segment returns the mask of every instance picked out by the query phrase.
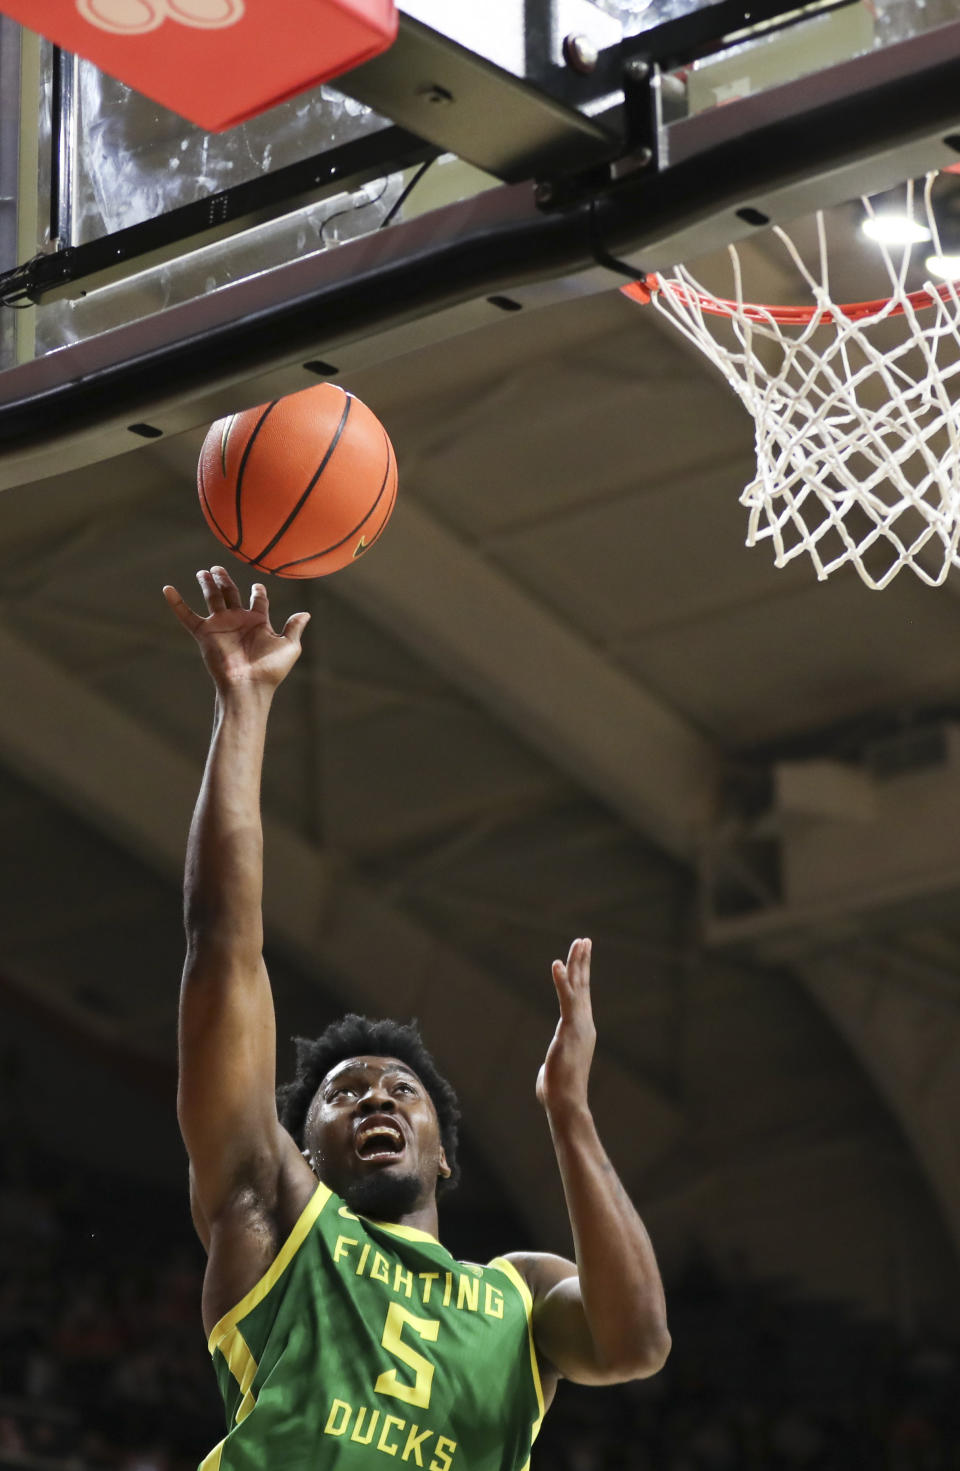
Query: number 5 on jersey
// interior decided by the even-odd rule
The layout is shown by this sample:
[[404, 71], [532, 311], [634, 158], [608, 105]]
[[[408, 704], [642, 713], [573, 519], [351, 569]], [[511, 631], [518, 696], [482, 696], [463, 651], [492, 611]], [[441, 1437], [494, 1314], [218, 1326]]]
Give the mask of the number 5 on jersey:
[[388, 1395], [421, 1409], [428, 1409], [435, 1365], [403, 1340], [402, 1334], [405, 1326], [426, 1342], [436, 1342], [439, 1332], [439, 1321], [417, 1317], [396, 1302], [389, 1306], [381, 1343], [389, 1354], [415, 1372], [415, 1380], [412, 1385], [399, 1380], [396, 1368], [382, 1372], [374, 1385], [375, 1392]]

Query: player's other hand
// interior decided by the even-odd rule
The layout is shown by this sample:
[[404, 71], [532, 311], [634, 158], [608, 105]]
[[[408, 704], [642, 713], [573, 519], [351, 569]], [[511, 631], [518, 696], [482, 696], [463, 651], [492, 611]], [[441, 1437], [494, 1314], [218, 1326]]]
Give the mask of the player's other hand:
[[164, 597], [180, 622], [196, 640], [206, 665], [219, 691], [246, 685], [272, 689], [284, 679], [299, 657], [301, 650], [301, 637], [310, 615], [304, 612], [292, 614], [279, 634], [271, 626], [267, 591], [261, 583], [253, 583], [249, 607], [243, 606], [239, 590], [227, 571], [221, 565], [198, 571], [197, 577], [207, 608], [206, 618], [194, 612], [175, 588], [168, 585], [163, 588]]
[[538, 1076], [536, 1088], [537, 1098], [554, 1120], [563, 1114], [584, 1111], [588, 1106], [588, 1080], [596, 1039], [590, 992], [590, 966], [592, 943], [590, 939], [580, 937], [572, 942], [566, 962], [555, 960], [551, 968], [560, 1008], [560, 1019]]

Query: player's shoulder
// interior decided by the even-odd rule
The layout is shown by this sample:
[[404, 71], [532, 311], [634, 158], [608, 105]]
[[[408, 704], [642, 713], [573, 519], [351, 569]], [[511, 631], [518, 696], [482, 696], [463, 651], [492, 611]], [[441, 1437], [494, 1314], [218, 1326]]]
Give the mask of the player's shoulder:
[[500, 1259], [508, 1263], [525, 1282], [535, 1300], [544, 1296], [559, 1283], [577, 1275], [577, 1268], [574, 1262], [553, 1253], [530, 1251], [504, 1253]]

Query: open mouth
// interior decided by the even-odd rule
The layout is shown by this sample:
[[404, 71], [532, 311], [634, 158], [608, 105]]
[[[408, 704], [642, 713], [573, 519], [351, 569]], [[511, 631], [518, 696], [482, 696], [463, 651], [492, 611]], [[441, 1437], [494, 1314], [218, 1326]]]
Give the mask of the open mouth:
[[402, 1132], [397, 1125], [387, 1120], [380, 1119], [367, 1122], [358, 1130], [355, 1140], [356, 1152], [361, 1159], [368, 1162], [386, 1162], [397, 1158], [403, 1153], [405, 1142]]

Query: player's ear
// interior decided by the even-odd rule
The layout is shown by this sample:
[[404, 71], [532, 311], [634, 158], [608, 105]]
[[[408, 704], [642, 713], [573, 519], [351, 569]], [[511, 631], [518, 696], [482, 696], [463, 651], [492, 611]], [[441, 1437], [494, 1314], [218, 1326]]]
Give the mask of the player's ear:
[[438, 1172], [441, 1177], [446, 1179], [451, 1177], [452, 1171], [447, 1161], [443, 1146], [440, 1147], [438, 1166]]

